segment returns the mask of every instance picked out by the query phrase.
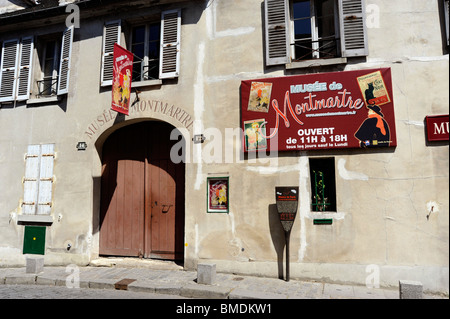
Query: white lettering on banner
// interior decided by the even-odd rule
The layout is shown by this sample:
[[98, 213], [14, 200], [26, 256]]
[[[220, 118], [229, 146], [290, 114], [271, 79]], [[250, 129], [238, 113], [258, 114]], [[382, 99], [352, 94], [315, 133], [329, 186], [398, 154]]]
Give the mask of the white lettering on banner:
[[341, 147], [348, 146], [348, 134], [335, 134], [335, 127], [330, 127], [328, 128], [317, 128], [299, 129], [297, 132], [299, 138], [289, 137], [286, 141], [286, 149], [292, 149], [301, 150], [315, 148], [319, 149], [323, 148], [332, 147]]

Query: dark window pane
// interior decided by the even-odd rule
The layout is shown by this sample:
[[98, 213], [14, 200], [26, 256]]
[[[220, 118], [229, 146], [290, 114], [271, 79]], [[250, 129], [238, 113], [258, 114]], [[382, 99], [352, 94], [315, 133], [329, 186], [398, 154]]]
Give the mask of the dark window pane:
[[311, 38], [311, 23], [310, 19], [303, 19], [301, 20], [297, 20], [294, 22], [295, 30], [295, 39]]
[[144, 44], [135, 44], [133, 45], [132, 46], [132, 53], [138, 57], [142, 59], [144, 58], [145, 54], [145, 48]]
[[53, 75], [55, 60], [55, 55], [56, 41], [50, 41], [46, 43], [46, 49], [45, 56], [44, 67], [43, 74], [44, 72], [44, 77], [52, 77]]
[[144, 43], [145, 41], [145, 26], [134, 27], [133, 30], [132, 37], [133, 43]]
[[305, 18], [307, 17], [308, 19], [310, 16], [310, 1], [308, 0], [300, 0], [302, 1], [295, 0], [293, 4], [293, 13], [294, 19]]
[[312, 59], [312, 42], [311, 40], [308, 40], [304, 41], [296, 41], [295, 44], [295, 55], [296, 59], [294, 60], [303, 60]]
[[160, 26], [159, 24], [149, 25], [149, 41], [158, 41], [159, 43], [160, 35]]
[[141, 81], [141, 66], [142, 62], [138, 61], [135, 61], [133, 64], [133, 68], [132, 81], [136, 82], [137, 81]]

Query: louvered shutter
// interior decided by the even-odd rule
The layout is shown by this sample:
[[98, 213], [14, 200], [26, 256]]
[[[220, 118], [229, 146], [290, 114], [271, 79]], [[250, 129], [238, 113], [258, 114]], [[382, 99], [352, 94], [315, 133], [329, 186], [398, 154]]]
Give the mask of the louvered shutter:
[[16, 91], [16, 75], [18, 62], [19, 52], [19, 39], [12, 40], [3, 42], [0, 69], [0, 102], [10, 101], [14, 100], [14, 96]]
[[341, 43], [342, 57], [367, 56], [368, 54], [367, 35], [365, 23], [365, 6], [363, 0], [339, 0], [339, 11], [340, 27]]
[[36, 212], [38, 192], [39, 181], [40, 159], [41, 149], [40, 145], [29, 145], [26, 156], [26, 164], [24, 182], [24, 195], [23, 202], [22, 206], [23, 214], [28, 215], [34, 215]]
[[62, 38], [61, 53], [58, 82], [58, 95], [64, 94], [68, 93], [69, 86], [70, 68], [71, 57], [73, 38], [74, 26], [71, 26], [65, 30]]
[[265, 10], [265, 36], [266, 58], [266, 65], [276, 65], [285, 64], [290, 62], [290, 54], [289, 19], [289, 0], [265, 0], [264, 4]]
[[120, 46], [121, 24], [121, 20], [116, 20], [105, 23], [104, 29], [103, 42], [102, 60], [101, 81], [102, 86], [112, 85], [113, 73], [113, 61], [114, 47], [114, 43], [118, 43]]
[[160, 69], [159, 79], [175, 78], [179, 76], [180, 62], [180, 44], [181, 22], [181, 10], [170, 10], [162, 13], [161, 26], [161, 32]]
[[26, 37], [21, 40], [19, 60], [19, 65], [17, 83], [17, 95], [16, 100], [20, 101], [28, 99], [30, 95], [31, 83], [31, 78], [32, 74], [31, 69], [33, 57], [34, 46], [33, 37]]
[[37, 215], [47, 215], [51, 213], [52, 199], [53, 173], [54, 157], [55, 157], [54, 150], [54, 144], [41, 145], [41, 153], [40, 160], [39, 177], [37, 209]]

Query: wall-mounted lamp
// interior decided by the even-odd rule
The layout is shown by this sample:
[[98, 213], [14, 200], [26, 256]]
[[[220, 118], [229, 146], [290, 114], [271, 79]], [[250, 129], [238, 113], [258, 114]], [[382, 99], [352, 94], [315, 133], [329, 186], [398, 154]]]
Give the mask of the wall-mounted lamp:
[[199, 144], [203, 143], [206, 139], [203, 134], [197, 134], [199, 135], [194, 135], [194, 137], [192, 139], [194, 143], [195, 144]]
[[76, 146], [78, 151], [85, 151], [87, 148], [87, 143], [85, 142], [78, 142], [77, 146]]

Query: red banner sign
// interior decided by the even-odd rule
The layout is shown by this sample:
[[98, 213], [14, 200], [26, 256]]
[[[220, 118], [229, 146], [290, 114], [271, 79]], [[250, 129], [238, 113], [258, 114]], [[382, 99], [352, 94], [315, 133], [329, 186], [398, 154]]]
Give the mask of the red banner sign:
[[436, 116], [427, 116], [426, 119], [427, 133], [427, 137], [428, 141], [449, 141], [449, 115], [440, 115]]
[[243, 146], [245, 151], [272, 150], [277, 151], [358, 148], [393, 147], [397, 146], [395, 126], [394, 108], [392, 98], [392, 84], [390, 68], [377, 69], [337, 72], [242, 81], [241, 86], [241, 115], [244, 134]]
[[128, 115], [129, 113], [129, 108], [131, 88], [132, 77], [133, 61], [133, 54], [115, 43], [114, 45], [113, 66], [112, 100], [112, 109], [118, 112]]

